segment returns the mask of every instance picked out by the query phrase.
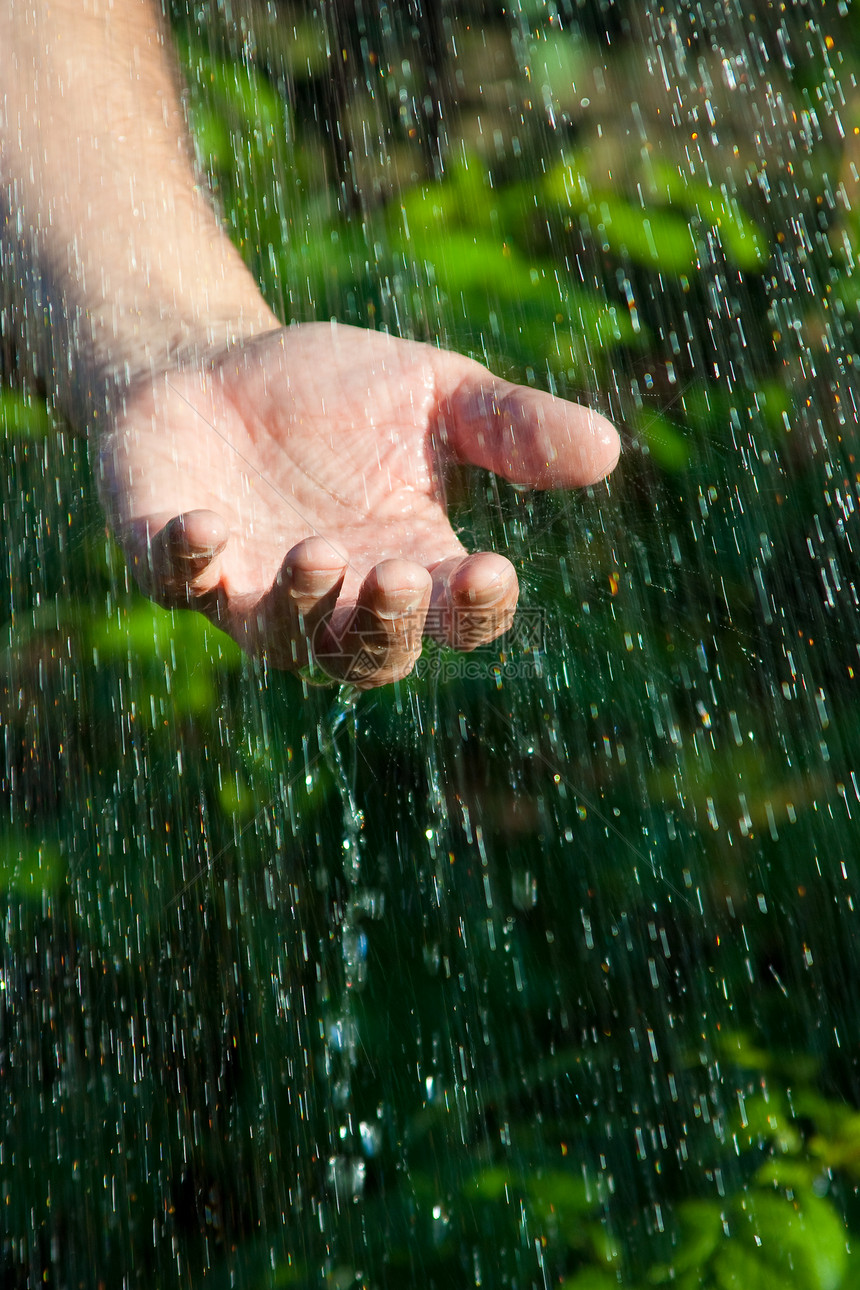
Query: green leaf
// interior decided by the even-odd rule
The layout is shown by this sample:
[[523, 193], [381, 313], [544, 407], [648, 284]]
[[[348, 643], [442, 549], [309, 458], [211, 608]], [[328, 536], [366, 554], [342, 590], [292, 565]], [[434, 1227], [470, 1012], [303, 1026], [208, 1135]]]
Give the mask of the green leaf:
[[545, 1209], [552, 1208], [559, 1210], [563, 1209], [580, 1214], [587, 1214], [594, 1208], [597, 1202], [595, 1198], [589, 1196], [585, 1183], [581, 1177], [559, 1170], [551, 1170], [531, 1178], [527, 1181], [527, 1193], [531, 1201]]
[[694, 258], [694, 245], [687, 221], [665, 209], [655, 208], [646, 210], [623, 201], [611, 194], [602, 194], [588, 209], [586, 213], [591, 226], [608, 250], [617, 255], [629, 257], [633, 262], [657, 267], [664, 271], [681, 273], [688, 270]]
[[350, 225], [338, 226], [332, 222], [319, 227], [305, 230], [296, 230], [294, 235], [281, 249], [278, 259], [280, 280], [295, 288], [300, 295], [309, 294], [315, 305], [321, 299], [331, 298], [333, 302], [360, 283], [368, 283], [369, 276], [366, 244], [359, 233]]
[[721, 241], [728, 257], [742, 269], [755, 270], [765, 263], [769, 255], [769, 248], [766, 236], [755, 222], [745, 214], [735, 197], [728, 192], [725, 185], [717, 188], [684, 175], [675, 168], [664, 166], [655, 171], [655, 185], [659, 191], [666, 193], [672, 203], [694, 212], [701, 220], [719, 231]]
[[234, 642], [202, 616], [187, 610], [167, 610], [141, 599], [116, 612], [115, 616], [94, 620], [89, 638], [103, 660], [126, 658], [131, 651], [141, 657], [151, 656], [160, 661], [170, 659], [173, 664], [180, 658], [185, 662], [206, 661], [229, 667], [236, 667], [242, 658], [242, 652]]
[[[728, 1242], [721, 1250], [712, 1265], [713, 1281], [720, 1290], [786, 1290], [786, 1279], [784, 1271], [777, 1271], [757, 1254], [743, 1247], [736, 1242]], [[788, 1281], [788, 1286], [805, 1286], [805, 1281]]]
[[619, 1290], [619, 1283], [616, 1276], [597, 1268], [586, 1268], [562, 1280], [560, 1290]]
[[657, 266], [662, 272], [686, 272], [697, 258], [697, 237], [690, 216], [717, 230], [728, 258], [741, 269], [756, 270], [764, 264], [770, 251], [765, 236], [730, 193], [690, 180], [668, 167], [659, 171], [652, 188], [653, 200], [644, 206], [629, 202], [616, 191], [593, 188], [583, 164], [561, 164], [547, 175], [543, 188], [545, 198], [577, 214], [609, 253], [628, 256], [634, 263]]
[[680, 1235], [677, 1249], [670, 1263], [654, 1265], [649, 1272], [649, 1279], [653, 1284], [676, 1283], [677, 1278], [687, 1272], [703, 1268], [718, 1246], [723, 1236], [721, 1205], [717, 1201], [693, 1200], [681, 1204], [678, 1212]]
[[529, 42], [529, 59], [527, 71], [533, 90], [547, 92], [563, 106], [570, 106], [580, 98], [575, 82], [591, 70], [592, 60], [588, 47], [574, 32], [546, 31]]
[[755, 390], [756, 401], [765, 423], [772, 433], [780, 437], [790, 430], [795, 396], [790, 384], [771, 381], [760, 381]]
[[481, 1200], [496, 1201], [505, 1197], [513, 1186], [513, 1181], [508, 1171], [500, 1167], [489, 1167], [468, 1182], [464, 1189], [467, 1195]]
[[690, 457], [689, 446], [682, 432], [661, 413], [648, 411], [640, 414], [641, 418], [635, 422], [636, 432], [647, 448], [649, 455], [664, 469], [675, 474], [688, 466]]
[[[781, 1195], [756, 1191], [748, 1193], [733, 1204], [732, 1237], [721, 1250], [714, 1269], [719, 1265], [718, 1281], [722, 1286], [746, 1290], [753, 1285], [775, 1290], [788, 1284], [802, 1290], [837, 1290], [847, 1266], [846, 1235], [844, 1224], [829, 1202], [807, 1191], [790, 1200]], [[750, 1280], [753, 1266], [757, 1270]]]
[[54, 429], [55, 420], [49, 405], [43, 401], [5, 387], [0, 387], [0, 433], [6, 438], [42, 438]]
[[769, 1185], [783, 1192], [792, 1192], [807, 1193], [811, 1191], [814, 1181], [822, 1172], [820, 1163], [814, 1160], [800, 1159], [793, 1157], [777, 1156], [768, 1160], [755, 1174], [755, 1182], [760, 1186], [765, 1187]]
[[762, 1142], [772, 1143], [774, 1149], [784, 1155], [795, 1155], [802, 1150], [803, 1139], [795, 1123], [795, 1115], [785, 1096], [780, 1090], [770, 1087], [766, 1093], [759, 1091], [745, 1099], [743, 1117], [739, 1109], [732, 1114], [732, 1123], [739, 1142], [747, 1148]]
[[860, 1261], [856, 1257], [850, 1260], [849, 1264], [840, 1286], [840, 1290], [860, 1290]]
[[283, 55], [283, 62], [294, 79], [316, 76], [322, 72], [328, 63], [329, 56], [326, 50], [325, 26], [316, 19], [299, 17], [297, 13], [292, 13], [289, 24], [281, 23], [267, 29], [267, 40], [271, 42], [272, 52]]
[[56, 889], [62, 881], [65, 873], [65, 865], [58, 845], [44, 841], [36, 841], [24, 835], [12, 835], [0, 836], [0, 888], [5, 892], [31, 898], [40, 898], [44, 892]]
[[255, 69], [236, 62], [213, 59], [206, 48], [195, 43], [187, 47], [184, 60], [196, 99], [200, 99], [214, 111], [222, 113], [233, 123], [241, 123], [249, 133], [259, 130], [283, 136], [285, 130], [287, 110], [285, 101], [265, 76]]
[[221, 115], [207, 106], [200, 105], [190, 111], [190, 127], [197, 154], [201, 164], [210, 172], [228, 169], [233, 164], [234, 150], [230, 129]]
[[[829, 1108], [824, 1114], [821, 1110], [815, 1121], [818, 1131], [810, 1143], [810, 1149], [818, 1161], [830, 1168], [844, 1169], [855, 1178], [860, 1174], [860, 1115], [845, 1108]], [[798, 1114], [806, 1113], [801, 1102], [798, 1106]]]
[[424, 234], [437, 244], [440, 236], [455, 228], [465, 228], [485, 234], [491, 231], [498, 245], [504, 240], [499, 221], [497, 192], [491, 187], [489, 176], [484, 165], [473, 156], [452, 167], [443, 181], [413, 187], [402, 194], [399, 206], [392, 209], [395, 219], [394, 234], [401, 232], [409, 238]]
[[586, 344], [598, 350], [635, 338], [629, 319], [586, 293], [568, 285], [551, 262], [527, 258], [515, 247], [478, 230], [450, 230], [441, 236], [420, 231], [401, 243], [403, 256], [412, 262], [415, 281], [426, 280], [441, 292], [445, 300], [459, 303], [474, 328], [487, 329], [491, 310], [500, 310], [505, 337], [521, 336], [521, 347], [530, 352], [531, 358], [548, 360], [556, 368], [565, 369], [584, 360]]
[[402, 246], [405, 255], [415, 261], [419, 268], [451, 298], [457, 299], [461, 292], [476, 288], [493, 292], [502, 298], [515, 300], [532, 298], [543, 293], [549, 281], [554, 298], [552, 303], [553, 313], [558, 308], [560, 293], [554, 276], [547, 279], [547, 267], [539, 263], [530, 263], [514, 248], [498, 237], [489, 236], [478, 229], [470, 230], [449, 229], [444, 235], [419, 229], [403, 241]]
[[636, 263], [658, 267], [665, 272], [687, 272], [695, 260], [695, 241], [686, 219], [664, 206], [644, 208], [640, 205], [634, 205], [615, 192], [593, 190], [584, 173], [571, 165], [557, 167], [549, 173], [543, 185], [543, 195], [550, 202], [579, 215], [580, 221], [606, 250], [619, 257], [626, 256]]
[[218, 794], [221, 807], [225, 814], [243, 821], [251, 819], [255, 815], [256, 802], [248, 784], [237, 772], [224, 780]]
[[212, 710], [217, 701], [220, 675], [239, 666], [243, 656], [239, 646], [201, 615], [187, 610], [166, 610], [141, 599], [119, 609], [109, 619], [94, 613], [88, 627], [86, 643], [98, 664], [113, 663], [131, 658], [136, 660], [141, 687], [137, 700], [142, 712], [148, 712], [159, 690], [166, 708], [173, 714], [199, 714]]
[[595, 1196], [589, 1196], [585, 1183], [581, 1177], [561, 1170], [552, 1170], [530, 1177], [526, 1184], [526, 1188], [530, 1209], [541, 1226], [548, 1232], [557, 1231], [571, 1248], [578, 1249], [588, 1248], [592, 1235], [592, 1225], [584, 1221], [598, 1203]]

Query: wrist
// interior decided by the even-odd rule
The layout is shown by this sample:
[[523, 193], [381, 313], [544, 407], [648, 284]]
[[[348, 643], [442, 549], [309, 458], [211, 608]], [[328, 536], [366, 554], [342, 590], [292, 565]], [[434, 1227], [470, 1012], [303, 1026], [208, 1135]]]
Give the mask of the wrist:
[[127, 388], [190, 360], [221, 351], [282, 325], [261, 296], [258, 286], [210, 211], [211, 227], [203, 238], [196, 229], [184, 245], [169, 248], [163, 262], [176, 272], [144, 274], [107, 296], [66, 311], [76, 334], [69, 337], [70, 377], [65, 399], [59, 390], [58, 396], [74, 426], [98, 428], [112, 413]]
[[203, 188], [197, 183], [174, 72], [168, 56], [154, 0], [125, 0], [121, 7], [84, 0], [19, 0], [0, 8], [0, 212], [0, 289], [36, 376], [78, 429], [105, 418], [116, 392], [192, 350], [213, 348], [271, 328], [278, 323], [218, 221]]

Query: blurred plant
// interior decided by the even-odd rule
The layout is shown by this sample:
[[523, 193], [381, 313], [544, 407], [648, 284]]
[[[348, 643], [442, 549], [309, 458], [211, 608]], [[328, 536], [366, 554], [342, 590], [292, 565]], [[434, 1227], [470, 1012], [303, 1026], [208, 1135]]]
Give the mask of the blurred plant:
[[[612, 526], [594, 499], [528, 498], [495, 482], [451, 481], [465, 536], [487, 533], [529, 564], [522, 581], [552, 624], [531, 684], [505, 684], [500, 666], [472, 683], [421, 678], [366, 702], [352, 746], [322, 700], [254, 666], [202, 619], [154, 608], [136, 595], [94, 503], [84, 456], [37, 398], [2, 390], [3, 570], [9, 589], [0, 696], [9, 812], [0, 839], [5, 948], [0, 974], [5, 1279], [48, 1276], [57, 1231], [69, 1245], [64, 1283], [115, 1283], [162, 1251], [161, 1280], [304, 1286], [319, 1282], [325, 1240], [372, 1253], [391, 1285], [530, 1284], [536, 1264], [567, 1290], [665, 1285], [855, 1290], [860, 1127], [854, 1058], [819, 1018], [823, 999], [849, 1037], [857, 1027], [854, 853], [817, 844], [821, 818], [847, 812], [860, 739], [853, 714], [856, 630], [792, 572], [812, 542], [824, 566], [839, 555], [808, 519], [822, 504], [808, 407], [838, 434], [840, 403], [795, 372], [782, 338], [798, 311], [779, 284], [800, 264], [828, 289], [803, 312], [805, 351], [816, 361], [855, 334], [856, 200], [827, 205], [834, 165], [848, 185], [855, 143], [806, 150], [804, 226], [783, 221], [774, 171], [723, 142], [743, 182], [712, 184], [685, 159], [689, 130], [655, 108], [644, 132], [662, 156], [623, 140], [619, 168], [580, 87], [596, 66], [626, 81], [644, 8], [537, 3], [446, 18], [424, 63], [403, 5], [394, 37], [357, 5], [340, 15], [342, 139], [336, 145], [310, 109], [332, 91], [325, 27], [302, 12], [253, 7], [240, 52], [186, 14], [181, 45], [198, 154], [238, 245], [284, 317], [335, 316], [459, 346], [516, 378], [616, 400], [640, 459], [615, 490], [624, 520]], [[715, 373], [711, 326], [722, 317], [751, 332], [741, 382]], [[458, 119], [424, 104], [457, 35], [464, 73]], [[830, 51], [797, 11], [783, 20], [810, 44], [806, 97], [827, 89]], [[351, 1073], [355, 1117], [340, 1112], [350, 1026], [370, 1059]], [[363, 852], [360, 900], [343, 874], [350, 846]], [[745, 461], [731, 489], [719, 467], [730, 445]], [[708, 71], [717, 53], [691, 28], [687, 44]], [[328, 1267], [327, 1285], [354, 1283], [350, 1260]], [[778, 729], [766, 719], [774, 693], [786, 702]], [[355, 1012], [330, 1021], [339, 989]], [[768, 526], [785, 502], [796, 522]], [[791, 128], [816, 129], [807, 105]], [[364, 1187], [360, 1205], [331, 1191]], [[372, 807], [348, 815], [349, 794]]]

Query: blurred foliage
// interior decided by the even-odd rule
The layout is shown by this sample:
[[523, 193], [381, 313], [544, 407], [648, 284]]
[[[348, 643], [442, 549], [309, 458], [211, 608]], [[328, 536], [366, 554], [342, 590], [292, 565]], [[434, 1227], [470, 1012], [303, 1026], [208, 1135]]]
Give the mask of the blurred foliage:
[[[465, 5], [444, 20], [414, 7], [251, 8], [240, 24], [175, 15], [198, 154], [237, 244], [285, 318], [336, 317], [462, 348], [514, 378], [598, 400], [625, 424], [632, 467], [607, 495], [531, 498], [491, 480], [451, 485], [464, 538], [505, 547], [521, 565], [526, 602], [546, 614], [541, 650], [489, 651], [479, 678], [457, 678], [457, 656], [427, 647], [428, 674], [350, 706], [250, 662], [203, 620], [154, 608], [136, 594], [95, 504], [85, 453], [31, 394], [2, 390], [5, 624], [1, 705], [7, 814], [0, 836], [4, 939], [0, 981], [2, 1285], [341, 1286], [771, 1287], [829, 1290], [859, 1286], [860, 1088], [857, 1081], [856, 784], [856, 598], [841, 540], [856, 513], [856, 474], [840, 456], [854, 361], [857, 148], [810, 105], [833, 101], [832, 48], [848, 86], [856, 15], [822, 28], [809, 15], [746, 6], [789, 54], [766, 77], [767, 110], [785, 120], [784, 156], [755, 154], [749, 122], [765, 118], [742, 60], [716, 49], [688, 6], [661, 27], [648, 5]], [[642, 51], [675, 59], [665, 96]]]

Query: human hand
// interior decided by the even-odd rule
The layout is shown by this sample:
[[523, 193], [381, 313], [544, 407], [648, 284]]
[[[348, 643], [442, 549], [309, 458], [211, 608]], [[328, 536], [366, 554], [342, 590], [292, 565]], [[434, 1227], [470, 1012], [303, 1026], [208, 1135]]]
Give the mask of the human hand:
[[[474, 648], [509, 627], [517, 601], [517, 578], [507, 558], [491, 553], [467, 554], [447, 521], [443, 477], [450, 461], [484, 466], [517, 482], [542, 488], [590, 483], [612, 469], [620, 449], [615, 431], [597, 414], [497, 379], [465, 357], [369, 332], [326, 324], [281, 328], [219, 221], [192, 164], [182, 108], [155, 0], [127, 0], [106, 6], [93, 0], [19, 0], [0, 8], [0, 77], [7, 107], [0, 115], [0, 259], [11, 269], [0, 277], [0, 307], [9, 289], [25, 352], [74, 427], [97, 437], [101, 496], [142, 587], [162, 603], [200, 609], [251, 652], [264, 652], [273, 666], [297, 669], [309, 663], [325, 675], [371, 687], [406, 675], [420, 652], [423, 629], [460, 648]], [[190, 353], [219, 356], [190, 366], [175, 357]]]
[[127, 393], [124, 411], [101, 441], [102, 498], [144, 590], [162, 604], [200, 609], [251, 653], [265, 653], [273, 667], [293, 670], [309, 664], [328, 677], [350, 681], [366, 689], [407, 675], [420, 655], [423, 631], [464, 650], [486, 643], [510, 627], [519, 594], [515, 570], [504, 556], [489, 552], [468, 555], [451, 527], [444, 505], [444, 471], [450, 461], [485, 467], [518, 484], [544, 488], [590, 484], [615, 466], [620, 445], [615, 429], [595, 412], [501, 380], [461, 355], [347, 326], [313, 323], [267, 332], [195, 370], [177, 368]]

